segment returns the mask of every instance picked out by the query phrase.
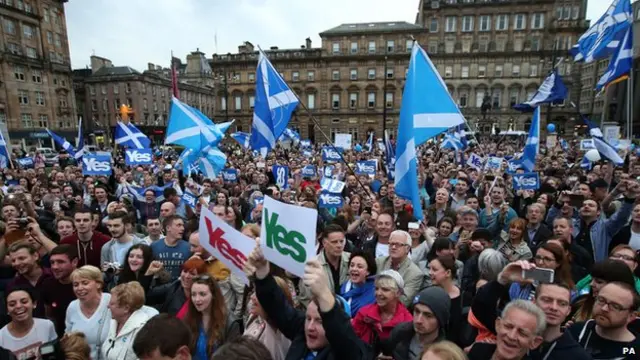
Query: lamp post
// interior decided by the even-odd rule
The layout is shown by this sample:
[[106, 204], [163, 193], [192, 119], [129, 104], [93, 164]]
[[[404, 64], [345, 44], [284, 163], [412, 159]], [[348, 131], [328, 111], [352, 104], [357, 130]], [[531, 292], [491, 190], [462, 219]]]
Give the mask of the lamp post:
[[387, 52], [387, 48], [385, 48], [384, 67], [384, 72], [383, 93], [383, 127], [382, 125], [383, 132], [382, 136], [384, 137], [385, 131], [386, 133], [387, 115], [386, 97], [387, 83], [387, 74], [388, 66], [387, 62], [388, 58], [386, 54]]

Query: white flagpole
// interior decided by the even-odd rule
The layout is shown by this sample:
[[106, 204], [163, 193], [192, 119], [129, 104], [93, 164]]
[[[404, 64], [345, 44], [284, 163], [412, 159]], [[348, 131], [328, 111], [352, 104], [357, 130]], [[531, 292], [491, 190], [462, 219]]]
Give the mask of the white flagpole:
[[632, 141], [633, 121], [633, 88], [634, 70], [633, 65], [630, 70], [629, 77], [627, 80], [627, 139]]

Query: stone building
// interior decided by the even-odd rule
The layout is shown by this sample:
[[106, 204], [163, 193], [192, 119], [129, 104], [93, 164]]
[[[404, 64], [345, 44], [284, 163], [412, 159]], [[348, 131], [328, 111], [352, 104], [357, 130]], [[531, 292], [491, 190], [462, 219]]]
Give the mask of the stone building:
[[44, 128], [49, 128], [71, 140], [77, 136], [77, 117], [74, 94], [72, 87], [70, 60], [64, 4], [67, 0], [0, 0], [0, 40], [3, 51], [0, 56], [0, 122], [7, 126], [11, 144], [27, 148], [34, 146], [51, 146], [52, 142]]

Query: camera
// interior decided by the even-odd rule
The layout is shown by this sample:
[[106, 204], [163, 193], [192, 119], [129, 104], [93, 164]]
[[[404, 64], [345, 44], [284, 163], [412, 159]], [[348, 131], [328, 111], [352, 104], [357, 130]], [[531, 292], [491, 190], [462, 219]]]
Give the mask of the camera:
[[119, 270], [121, 266], [120, 265], [119, 263], [115, 262], [111, 263], [107, 263], [105, 273], [109, 274], [113, 274]]
[[26, 229], [30, 222], [28, 218], [24, 217], [16, 219], [16, 221], [18, 225], [21, 229]]

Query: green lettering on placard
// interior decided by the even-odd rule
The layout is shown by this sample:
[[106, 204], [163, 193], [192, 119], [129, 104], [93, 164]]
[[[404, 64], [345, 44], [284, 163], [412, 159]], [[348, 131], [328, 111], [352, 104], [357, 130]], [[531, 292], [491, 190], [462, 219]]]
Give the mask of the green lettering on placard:
[[278, 223], [279, 214], [273, 212], [270, 217], [269, 209], [264, 209], [266, 221], [265, 223], [266, 235], [266, 241], [267, 247], [274, 249], [285, 256], [289, 256], [297, 262], [306, 262], [306, 253], [305, 248], [300, 244], [305, 244], [306, 240], [300, 232], [294, 231], [287, 231], [284, 227]]

